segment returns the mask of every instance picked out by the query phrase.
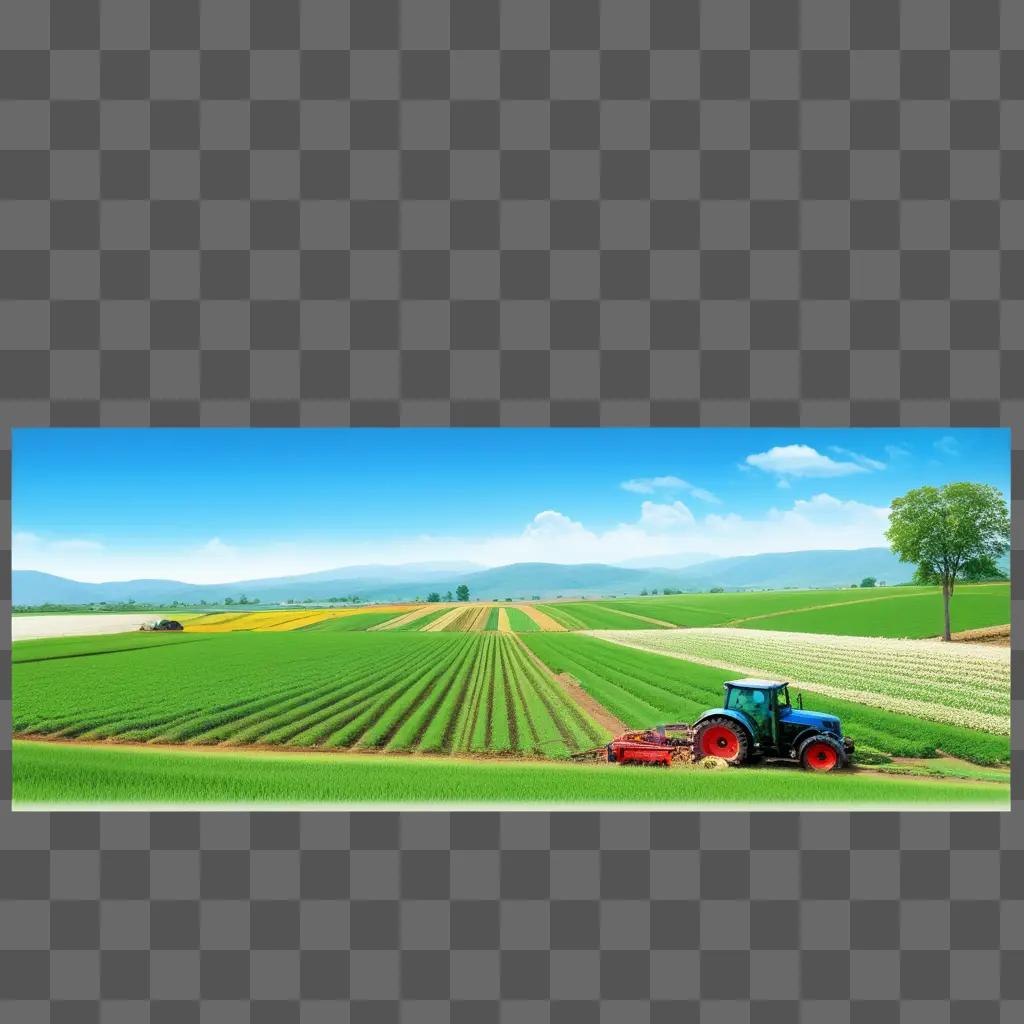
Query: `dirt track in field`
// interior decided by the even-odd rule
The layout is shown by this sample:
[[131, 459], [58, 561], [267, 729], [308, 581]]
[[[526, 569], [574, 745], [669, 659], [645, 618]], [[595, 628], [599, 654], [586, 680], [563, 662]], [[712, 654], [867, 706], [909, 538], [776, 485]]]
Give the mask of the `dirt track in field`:
[[523, 605], [513, 606], [521, 610], [533, 620], [540, 627], [542, 631], [553, 632], [563, 632], [567, 629], [557, 622], [550, 616], [546, 613], [531, 605]]
[[498, 618], [498, 632], [503, 633], [513, 633], [506, 608], [500, 608]]
[[951, 633], [952, 642], [963, 642], [1002, 647], [1010, 647], [1010, 625], [1001, 625]]
[[516, 640], [529, 658], [550, 678], [556, 682], [585, 713], [614, 736], [617, 736], [628, 730], [628, 726], [586, 692], [578, 681], [568, 673], [557, 674], [530, 649], [519, 634], [513, 634]]
[[638, 613], [630, 612], [617, 608], [610, 607], [607, 605], [595, 605], [607, 611], [613, 611], [617, 614], [649, 623], [662, 627], [673, 628], [679, 628], [676, 624], [648, 616], [642, 615]]

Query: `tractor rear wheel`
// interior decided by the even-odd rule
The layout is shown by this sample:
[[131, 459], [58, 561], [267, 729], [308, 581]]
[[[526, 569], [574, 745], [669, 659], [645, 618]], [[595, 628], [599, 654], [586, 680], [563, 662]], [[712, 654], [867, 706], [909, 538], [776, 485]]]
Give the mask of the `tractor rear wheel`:
[[810, 738], [801, 745], [799, 756], [802, 767], [806, 770], [821, 772], [828, 772], [843, 768], [846, 764], [846, 756], [842, 746], [839, 742], [830, 736], [823, 734], [819, 734]]
[[722, 716], [716, 716], [707, 719], [700, 724], [693, 739], [693, 747], [695, 759], [712, 756], [720, 758], [734, 766], [744, 763], [748, 758], [750, 746], [749, 738], [745, 729], [732, 719]]

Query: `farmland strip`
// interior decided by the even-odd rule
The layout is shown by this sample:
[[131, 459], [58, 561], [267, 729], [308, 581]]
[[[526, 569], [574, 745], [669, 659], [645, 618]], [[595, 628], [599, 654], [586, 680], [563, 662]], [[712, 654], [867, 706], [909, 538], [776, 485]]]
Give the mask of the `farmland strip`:
[[548, 610], [537, 606], [529, 605], [521, 605], [516, 607], [522, 611], [538, 625], [543, 631], [558, 632], [565, 630], [566, 626], [549, 614]]
[[413, 609], [384, 623], [370, 627], [369, 632], [378, 631], [388, 631], [404, 627], [438, 610], [433, 605], [428, 604]]
[[444, 614], [423, 626], [421, 632], [435, 632], [444, 631], [450, 623], [456, 620], [466, 609], [459, 607], [455, 607], [450, 609]]

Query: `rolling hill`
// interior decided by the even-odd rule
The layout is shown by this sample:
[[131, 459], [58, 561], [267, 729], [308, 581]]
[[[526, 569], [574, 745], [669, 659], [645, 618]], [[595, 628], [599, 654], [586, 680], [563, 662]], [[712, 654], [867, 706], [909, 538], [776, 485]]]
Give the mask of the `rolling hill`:
[[194, 584], [171, 580], [147, 579], [94, 583], [77, 581], [30, 570], [16, 570], [11, 574], [14, 605], [137, 601], [141, 603], [200, 602], [216, 603], [245, 594], [266, 603], [356, 595], [363, 601], [409, 600], [436, 591], [443, 594], [465, 582], [473, 596], [485, 599], [624, 596], [667, 587], [687, 591], [705, 591], [715, 586], [728, 590], [845, 587], [870, 575], [891, 585], [910, 581], [914, 567], [900, 563], [887, 548], [865, 549], [800, 551], [714, 559], [683, 567], [627, 567], [593, 563], [589, 564], [517, 563], [483, 570], [468, 563], [423, 563], [401, 566], [352, 566], [302, 575], [215, 584]]

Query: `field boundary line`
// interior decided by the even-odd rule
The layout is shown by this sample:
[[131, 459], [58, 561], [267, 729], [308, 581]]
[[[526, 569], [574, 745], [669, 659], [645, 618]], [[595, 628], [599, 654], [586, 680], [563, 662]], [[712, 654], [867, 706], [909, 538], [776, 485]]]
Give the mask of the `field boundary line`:
[[876, 603], [882, 601], [921, 596], [932, 596], [916, 594], [912, 595], [888, 594], [887, 595], [862, 598], [846, 601], [835, 602], [776, 611], [734, 619], [718, 624], [723, 627], [731, 627], [746, 622], [837, 607], [846, 607], [866, 603]]
[[676, 624], [666, 621], [613, 607], [607, 604], [599, 604], [595, 603], [595, 606], [614, 613], [623, 616], [654, 624], [666, 628], [679, 628]]
[[557, 673], [549, 666], [528, 646], [520, 635], [512, 633], [516, 642], [533, 662], [570, 697], [581, 710], [601, 727], [609, 731], [613, 737], [628, 731], [628, 726], [592, 696], [586, 692], [578, 680], [569, 673]]

